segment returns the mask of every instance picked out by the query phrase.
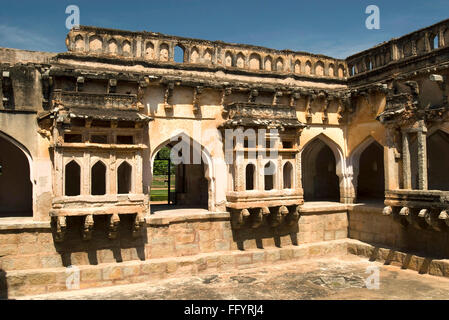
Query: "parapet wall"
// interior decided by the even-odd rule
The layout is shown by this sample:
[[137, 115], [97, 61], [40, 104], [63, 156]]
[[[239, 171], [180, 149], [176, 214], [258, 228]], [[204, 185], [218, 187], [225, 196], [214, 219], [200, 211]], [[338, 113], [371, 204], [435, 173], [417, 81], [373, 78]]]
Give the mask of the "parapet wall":
[[273, 73], [289, 73], [305, 75], [314, 77], [335, 78], [345, 78], [347, 74], [346, 61], [325, 56], [287, 50], [278, 50], [249, 45], [227, 43], [220, 41], [212, 41], [172, 36], [151, 32], [136, 32], [81, 26], [78, 30], [72, 29], [66, 39], [66, 44], [69, 51], [75, 53], [137, 59], [161, 63], [175, 63], [175, 47], [179, 47], [183, 52], [183, 61], [178, 63], [212, 66]]
[[384, 67], [398, 62], [405, 61], [410, 58], [424, 56], [433, 51], [449, 47], [449, 20], [445, 20], [438, 23], [403, 36], [383, 43], [374, 47], [351, 56], [346, 59], [350, 77], [354, 76]]

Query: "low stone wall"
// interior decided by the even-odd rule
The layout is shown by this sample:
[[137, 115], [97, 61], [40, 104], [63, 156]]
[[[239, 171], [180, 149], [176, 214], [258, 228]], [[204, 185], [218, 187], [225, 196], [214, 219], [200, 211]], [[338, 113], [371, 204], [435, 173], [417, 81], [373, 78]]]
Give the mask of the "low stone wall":
[[204, 253], [192, 256], [153, 259], [145, 261], [129, 261], [121, 263], [110, 263], [93, 266], [89, 265], [80, 266], [75, 268], [55, 268], [35, 270], [8, 271], [4, 276], [3, 285], [0, 278], [0, 297], [11, 298], [27, 295], [43, 294], [52, 292], [135, 283], [162, 279], [228, 271], [234, 269], [254, 267], [270, 264], [283, 263], [294, 260], [315, 258], [336, 255], [344, 255], [347, 251], [346, 239], [340, 240], [307, 244], [296, 246], [288, 246], [283, 248], [253, 249], [242, 251], [231, 251]]
[[378, 205], [356, 205], [349, 207], [349, 238], [356, 239], [374, 245], [378, 245], [393, 248], [407, 252], [416, 253], [424, 257], [441, 258], [449, 258], [449, 234], [444, 232], [438, 232], [434, 230], [427, 230], [419, 229], [410, 225], [405, 227], [395, 220], [390, 216], [382, 216], [383, 204]]
[[146, 226], [138, 238], [132, 236], [132, 217], [122, 216], [117, 239], [112, 240], [107, 237], [107, 219], [102, 216], [95, 216], [95, 225], [91, 240], [82, 240], [82, 217], [68, 217], [65, 239], [62, 243], [54, 242], [54, 227], [47, 222], [35, 222], [28, 220], [13, 219], [8, 223], [0, 220], [0, 269], [6, 271], [65, 267], [73, 265], [79, 266], [130, 261], [142, 261], [160, 258], [191, 256], [204, 253], [261, 248], [280, 247], [328, 240], [343, 239], [347, 237], [347, 215], [346, 206], [337, 204], [329, 205], [304, 205], [298, 225], [288, 226], [283, 222], [278, 228], [270, 228], [266, 222], [261, 227], [254, 229], [247, 227], [232, 231], [229, 213], [194, 212], [190, 210], [167, 214], [156, 214], [146, 218]]

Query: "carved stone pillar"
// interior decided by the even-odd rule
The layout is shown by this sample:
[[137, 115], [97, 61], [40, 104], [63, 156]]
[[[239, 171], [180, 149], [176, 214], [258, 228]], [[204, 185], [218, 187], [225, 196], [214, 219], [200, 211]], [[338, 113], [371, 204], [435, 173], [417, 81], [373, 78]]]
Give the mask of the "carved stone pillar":
[[421, 119], [420, 123], [420, 127], [417, 133], [418, 155], [418, 186], [419, 190], [428, 190], [427, 167], [427, 156], [426, 137], [427, 129], [423, 121]]
[[402, 131], [402, 158], [403, 180], [403, 189], [412, 189], [411, 172], [410, 150], [409, 143], [410, 142], [409, 135], [407, 131]]

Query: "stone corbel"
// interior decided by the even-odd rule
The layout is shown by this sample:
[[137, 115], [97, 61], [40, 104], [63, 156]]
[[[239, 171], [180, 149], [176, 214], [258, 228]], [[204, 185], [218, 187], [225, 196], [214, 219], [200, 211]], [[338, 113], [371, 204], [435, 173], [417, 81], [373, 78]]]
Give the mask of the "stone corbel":
[[93, 215], [87, 215], [85, 218], [85, 219], [82, 232], [82, 236], [83, 240], [89, 240], [91, 239], [94, 226], [94, 222]]
[[424, 218], [426, 222], [430, 227], [436, 231], [443, 231], [446, 225], [444, 217], [444, 214], [442, 215], [440, 220], [441, 211], [440, 213], [434, 210], [428, 210]]
[[116, 93], [117, 81], [117, 79], [109, 79], [108, 84], [108, 93]]
[[279, 97], [282, 97], [283, 95], [284, 94], [280, 91], [275, 91], [274, 95], [273, 96], [272, 105], [277, 105], [278, 103]]
[[226, 97], [230, 96], [232, 93], [232, 88], [224, 88], [222, 92], [221, 105], [224, 106], [227, 101], [226, 102]]
[[260, 227], [263, 221], [263, 212], [262, 208], [259, 208], [256, 213], [251, 215], [252, 219], [251, 222], [251, 227], [255, 229], [256, 228]]
[[289, 213], [286, 217], [286, 221], [287, 225], [292, 226], [298, 223], [300, 216], [300, 208], [302, 208], [298, 205], [299, 206], [293, 206], [289, 207]]
[[141, 234], [141, 230], [144, 228], [145, 224], [145, 218], [143, 214], [142, 213], [138, 213], [135, 218], [134, 220], [132, 232], [133, 237], [136, 238]]
[[259, 94], [258, 90], [254, 89], [250, 91], [248, 99], [248, 103], [255, 103], [255, 101], [257, 97]]
[[164, 99], [164, 107], [166, 110], [173, 110], [173, 106], [171, 104], [171, 100], [173, 93], [174, 87], [174, 83], [170, 82], [171, 83], [166, 84], [165, 88]]
[[232, 216], [231, 224], [232, 224], [233, 229], [239, 229], [244, 225], [245, 221], [245, 219], [249, 217], [250, 215], [249, 211], [246, 209], [241, 209], [243, 210], [238, 210], [234, 211], [234, 210], [231, 212]]
[[193, 99], [192, 103], [193, 107], [193, 113], [195, 114], [199, 114], [201, 111], [201, 109], [199, 105], [199, 100], [200, 96], [203, 92], [203, 88], [202, 86], [198, 86], [194, 88], [193, 95]]
[[318, 97], [314, 94], [309, 94], [307, 98], [305, 112], [306, 120], [308, 123], [312, 122], [312, 107], [313, 101]]
[[324, 101], [324, 104], [322, 110], [321, 110], [323, 114], [322, 117], [323, 124], [324, 123], [328, 123], [329, 118], [328, 117], [328, 108], [330, 104], [331, 99], [329, 98], [331, 97], [326, 97]]
[[51, 93], [53, 85], [53, 79], [49, 74], [49, 70], [48, 70], [44, 73], [43, 73], [41, 77], [42, 81], [42, 85], [43, 103], [43, 108], [46, 109], [50, 107], [50, 101]]
[[444, 222], [446, 226], [449, 226], [449, 215], [447, 211], [446, 210], [442, 210], [444, 211], [441, 211], [438, 217], [439, 220]]
[[84, 77], [80, 76], [78, 78], [77, 76], [76, 85], [76, 91], [78, 92], [82, 92], [83, 90], [85, 79]]
[[289, 212], [286, 206], [281, 206], [277, 208], [274, 208], [274, 212], [271, 213], [270, 226], [273, 227], [277, 227], [281, 224], [283, 219]]
[[55, 220], [56, 220], [56, 228], [55, 241], [58, 242], [62, 242], [64, 239], [66, 231], [67, 225], [65, 216], [57, 216]]
[[120, 223], [120, 219], [118, 214], [111, 214], [113, 215], [109, 216], [108, 237], [110, 239], [116, 239], [118, 231], [119, 223]]
[[296, 92], [295, 92], [290, 95], [290, 104], [289, 102], [290, 107], [295, 107], [297, 103], [297, 102], [300, 98], [300, 93]]
[[144, 97], [145, 89], [148, 85], [148, 84], [147, 80], [142, 80], [140, 81], [139, 82], [137, 92], [137, 106], [140, 110], [144, 109]]

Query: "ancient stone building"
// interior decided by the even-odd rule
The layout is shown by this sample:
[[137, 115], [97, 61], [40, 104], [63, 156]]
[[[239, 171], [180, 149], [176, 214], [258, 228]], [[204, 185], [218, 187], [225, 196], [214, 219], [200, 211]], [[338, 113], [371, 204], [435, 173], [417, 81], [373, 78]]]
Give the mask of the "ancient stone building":
[[[449, 124], [448, 117], [449, 19], [340, 60], [317, 54], [171, 36], [152, 32], [134, 32], [83, 26], [67, 33], [67, 52], [57, 54], [0, 48], [0, 291], [10, 296], [66, 290], [67, 266], [78, 266], [78, 282], [82, 288], [143, 281], [147, 279], [201, 272], [352, 250], [351, 239], [408, 252], [419, 252], [426, 257], [449, 258], [448, 242], [449, 208]], [[183, 159], [176, 167], [176, 189], [171, 206], [161, 206], [150, 201], [154, 161], [164, 146]], [[421, 268], [418, 257], [414, 269]]]

